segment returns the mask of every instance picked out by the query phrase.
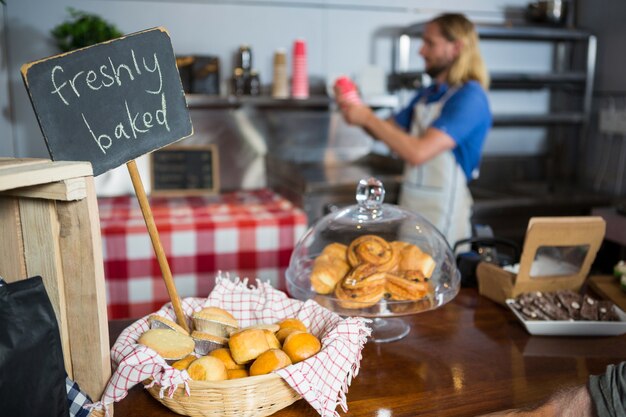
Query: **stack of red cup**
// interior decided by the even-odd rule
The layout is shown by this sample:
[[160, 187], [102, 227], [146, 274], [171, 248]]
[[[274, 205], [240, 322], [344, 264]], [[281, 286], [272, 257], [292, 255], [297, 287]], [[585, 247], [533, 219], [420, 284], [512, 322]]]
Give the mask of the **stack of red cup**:
[[294, 42], [293, 48], [292, 71], [292, 78], [291, 93], [293, 98], [300, 99], [305, 99], [309, 97], [309, 89], [307, 69], [306, 45], [304, 40], [299, 39]]
[[336, 90], [341, 97], [346, 103], [357, 104], [363, 104], [359, 96], [356, 86], [349, 77], [345, 76], [341, 76], [335, 80], [334, 86]]

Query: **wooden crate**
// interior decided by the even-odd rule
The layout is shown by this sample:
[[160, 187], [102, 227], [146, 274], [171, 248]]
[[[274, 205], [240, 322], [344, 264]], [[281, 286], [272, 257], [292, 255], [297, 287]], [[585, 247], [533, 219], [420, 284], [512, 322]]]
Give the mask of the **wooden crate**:
[[91, 165], [84, 162], [54, 162], [43, 159], [24, 159], [0, 158], [0, 258], [0, 276], [10, 282], [41, 274], [58, 320], [66, 371], [94, 401], [99, 400], [111, 375], [111, 370], [105, 287], [99, 217]]

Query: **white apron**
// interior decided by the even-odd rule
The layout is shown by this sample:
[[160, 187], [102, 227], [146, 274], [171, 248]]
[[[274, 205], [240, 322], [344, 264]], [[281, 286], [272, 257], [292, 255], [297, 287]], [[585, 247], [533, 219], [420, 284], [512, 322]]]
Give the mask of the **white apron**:
[[[452, 247], [458, 240], [471, 237], [471, 227], [470, 220], [473, 201], [467, 185], [467, 179], [461, 167], [456, 162], [453, 152], [451, 150], [442, 153], [424, 164], [417, 166], [405, 163], [404, 178], [399, 201], [400, 206], [422, 215], [434, 225], [444, 236]], [[450, 88], [440, 100], [427, 104], [423, 98], [415, 105], [410, 133], [414, 136], [420, 137], [439, 116], [442, 108], [445, 103], [457, 90]]]

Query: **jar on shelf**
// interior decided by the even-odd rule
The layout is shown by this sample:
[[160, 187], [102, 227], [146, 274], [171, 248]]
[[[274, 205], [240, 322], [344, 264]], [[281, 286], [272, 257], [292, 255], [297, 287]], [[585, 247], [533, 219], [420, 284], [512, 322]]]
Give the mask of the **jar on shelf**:
[[261, 94], [261, 87], [259, 74], [256, 70], [252, 70], [246, 80], [246, 94], [253, 96], [257, 96]]
[[234, 69], [233, 76], [232, 80], [231, 93], [236, 96], [241, 96], [245, 94], [245, 81], [244, 72], [242, 68], [238, 67]]

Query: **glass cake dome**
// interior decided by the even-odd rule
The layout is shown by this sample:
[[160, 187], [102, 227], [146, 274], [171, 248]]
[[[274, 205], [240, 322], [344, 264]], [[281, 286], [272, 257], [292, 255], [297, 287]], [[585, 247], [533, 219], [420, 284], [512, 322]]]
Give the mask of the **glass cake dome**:
[[313, 299], [327, 308], [343, 316], [358, 316], [374, 318], [372, 340], [379, 342], [395, 341], [403, 337], [410, 331], [409, 325], [397, 317], [436, 309], [450, 301], [457, 295], [460, 287], [460, 275], [452, 251], [445, 238], [430, 222], [417, 213], [411, 212], [397, 206], [383, 203], [385, 192], [382, 182], [374, 178], [360, 180], [356, 192], [356, 204], [330, 213], [313, 224], [301, 238], [294, 249], [286, 272], [287, 288], [292, 297], [302, 300]]

